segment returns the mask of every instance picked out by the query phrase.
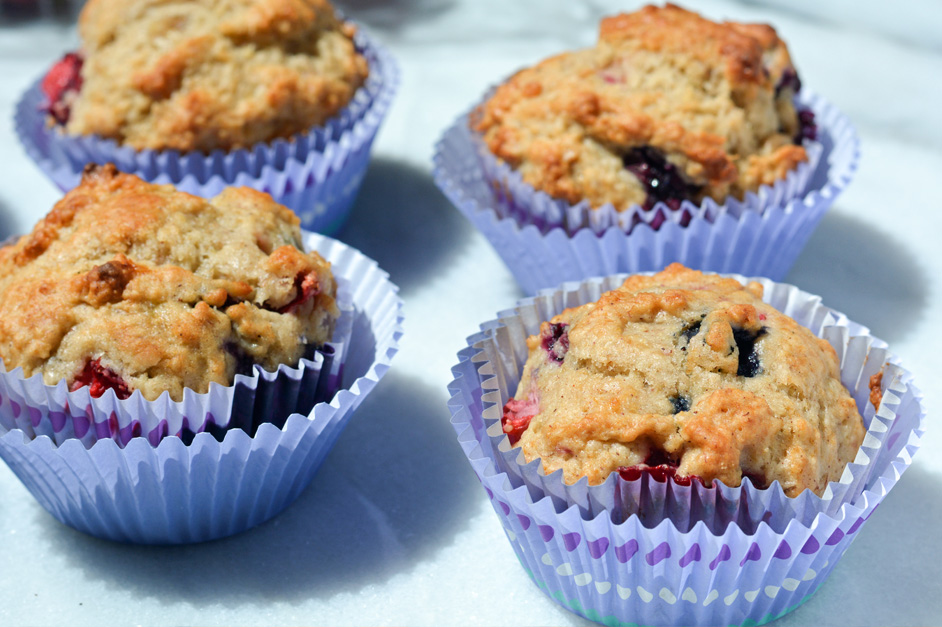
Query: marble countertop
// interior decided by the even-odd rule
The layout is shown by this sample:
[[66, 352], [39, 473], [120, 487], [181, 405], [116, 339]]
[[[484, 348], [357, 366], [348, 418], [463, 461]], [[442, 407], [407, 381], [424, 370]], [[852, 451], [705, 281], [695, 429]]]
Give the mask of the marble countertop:
[[[361, 625], [589, 625], [551, 601], [525, 576], [449, 425], [446, 388], [457, 353], [478, 325], [523, 296], [493, 250], [436, 189], [429, 174], [433, 145], [443, 129], [497, 79], [557, 51], [591, 44], [599, 17], [640, 4], [635, 2], [519, 0], [351, 0], [337, 3], [387, 44], [401, 64], [402, 82], [349, 223], [337, 236], [376, 259], [400, 287], [405, 304], [405, 334], [391, 371], [358, 411], [312, 483], [293, 506], [273, 520], [239, 536], [201, 545], [164, 548], [120, 545], [91, 538], [58, 523], [38, 505], [5, 465], [0, 465], [0, 625], [275, 625], [298, 624]], [[942, 94], [942, 7], [927, 0], [869, 3], [865, 10], [852, 2], [726, 2], [698, 1], [696, 8], [710, 17], [771, 22], [788, 42], [806, 83], [838, 106], [857, 124], [863, 146], [858, 176], [821, 223], [787, 279], [868, 327], [898, 354], [924, 392], [930, 426], [914, 464], [863, 529], [827, 582], [807, 603], [775, 624], [782, 625], [942, 625], [942, 537], [942, 433], [932, 425], [942, 406], [942, 389], [933, 375], [942, 372], [942, 337], [932, 312], [942, 311], [942, 118], [937, 113]], [[59, 55], [77, 43], [73, 22], [66, 18], [0, 19], [0, 179], [0, 238], [30, 229], [59, 195], [22, 151], [11, 129], [13, 105], [24, 89]]]

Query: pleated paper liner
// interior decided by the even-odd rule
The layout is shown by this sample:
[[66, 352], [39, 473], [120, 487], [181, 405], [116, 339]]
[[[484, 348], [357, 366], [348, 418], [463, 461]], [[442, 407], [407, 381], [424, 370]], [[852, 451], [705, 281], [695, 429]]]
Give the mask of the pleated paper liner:
[[84, 166], [89, 163], [115, 163], [119, 170], [135, 174], [149, 182], [174, 184], [178, 189], [204, 197], [213, 197], [227, 186], [242, 185], [270, 193], [276, 201], [289, 207], [301, 217], [304, 229], [320, 232], [336, 232], [345, 221], [368, 165], [370, 149], [398, 85], [398, 67], [389, 53], [358, 26], [354, 41], [369, 63], [370, 75], [348, 105], [323, 125], [293, 137], [256, 145], [251, 148], [226, 152], [218, 150], [207, 155], [200, 152], [137, 150], [94, 136], [72, 136], [48, 125], [47, 115], [42, 109], [45, 97], [40, 88], [41, 77], [26, 91], [17, 104], [13, 125], [27, 154], [60, 189], [66, 191], [78, 185]]
[[[501, 405], [512, 396], [527, 353], [524, 338], [561, 309], [597, 299], [600, 293], [621, 284], [623, 276], [572, 284], [524, 301], [473, 336], [453, 372], [451, 408], [460, 443], [488, 493], [517, 554], [531, 578], [554, 599], [579, 614], [606, 624], [682, 625], [687, 624], [757, 624], [776, 618], [797, 606], [821, 584], [862, 525], [910, 463], [921, 438], [925, 412], [911, 376], [866, 329], [820, 304], [818, 299], [792, 287], [763, 280], [767, 300], [834, 344], [841, 359], [842, 380], [861, 408], [868, 431], [860, 451], [838, 482], [832, 482], [822, 498], [806, 492], [793, 500], [786, 497], [777, 483], [758, 491], [745, 481], [743, 488], [683, 486], [644, 479], [630, 483], [614, 476], [600, 486], [565, 485], [559, 472], [544, 476], [538, 461], [526, 465], [499, 429]], [[884, 396], [878, 413], [869, 404], [868, 376], [884, 367]]]
[[387, 274], [361, 253], [329, 238], [308, 234], [305, 241], [334, 264], [335, 272], [348, 281], [352, 298], [354, 331], [350, 337], [340, 390], [327, 401], [318, 403], [308, 415], [292, 414], [281, 427], [263, 422], [252, 436], [240, 429], [227, 430], [219, 441], [208, 433], [198, 433], [189, 444], [176, 437], [163, 438], [155, 447], [144, 438], [133, 438], [123, 449], [111, 440], [100, 440], [87, 449], [80, 440], [70, 439], [58, 445], [46, 436], [31, 438], [23, 430], [0, 428], [0, 455], [45, 509], [66, 525], [101, 538], [134, 543], [173, 544], [204, 541], [235, 534], [255, 526], [282, 511], [304, 490], [354, 411], [388, 369], [402, 332], [401, 301]]
[[[677, 213], [658, 206], [647, 213], [637, 208], [623, 212], [590, 210], [582, 206], [561, 208], [558, 202], [524, 184], [513, 188], [513, 208], [507, 210], [507, 188], [495, 184], [482, 166], [480, 151], [463, 115], [445, 133], [435, 149], [435, 181], [458, 209], [483, 233], [528, 295], [566, 281], [617, 273], [659, 270], [675, 260], [693, 268], [782, 278], [791, 267], [823, 215], [847, 184], [856, 170], [859, 153], [856, 132], [845, 116], [822, 98], [803, 89], [802, 101], [816, 113], [820, 151], [815, 168], [807, 174], [804, 188], [787, 180], [780, 184], [798, 195], [789, 199], [786, 192], [765, 191], [741, 204], [733, 199], [722, 206], [708, 200], [698, 208], [688, 203]], [[536, 215], [532, 202], [543, 208], [538, 219], [521, 220], [521, 214]], [[665, 220], [655, 228], [650, 227], [659, 211]]]

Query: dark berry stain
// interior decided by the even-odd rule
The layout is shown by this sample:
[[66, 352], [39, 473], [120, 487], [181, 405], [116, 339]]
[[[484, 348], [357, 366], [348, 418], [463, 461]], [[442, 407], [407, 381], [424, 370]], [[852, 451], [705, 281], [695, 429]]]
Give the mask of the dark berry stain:
[[743, 471], [742, 475], [744, 479], [748, 477], [756, 488], [763, 489], [768, 487], [769, 483], [768, 479], [762, 474], [757, 472], [749, 472]]
[[778, 97], [783, 90], [786, 89], [791, 88], [793, 93], [797, 93], [801, 90], [802, 84], [797, 72], [792, 68], [786, 68], [783, 72], [775, 88], [775, 96]]
[[697, 321], [684, 328], [681, 334], [687, 341], [689, 343], [691, 339], [699, 333], [701, 326], [701, 321]]
[[553, 323], [549, 325], [548, 332], [542, 333], [542, 347], [548, 354], [550, 359], [558, 363], [562, 362], [569, 348], [568, 328], [568, 324], [564, 323]]
[[113, 389], [118, 399], [125, 399], [131, 396], [131, 389], [123, 379], [112, 370], [101, 365], [100, 358], [92, 361], [87, 362], [84, 368], [70, 385], [70, 391], [75, 391], [88, 385], [90, 395], [95, 398], [99, 398], [109, 389]]
[[682, 201], [695, 198], [701, 188], [686, 181], [678, 168], [667, 160], [661, 152], [650, 146], [642, 146], [630, 150], [623, 157], [624, 167], [637, 177], [644, 187], [648, 194], [642, 208], [649, 210], [653, 208], [657, 202], [663, 202], [673, 211], [679, 210]]
[[762, 371], [761, 367], [756, 349], [756, 343], [765, 334], [767, 329], [763, 328], [756, 332], [734, 327], [733, 332], [734, 340], [739, 351], [738, 362], [737, 376], [748, 377], [754, 377]]
[[224, 346], [225, 350], [235, 358], [235, 374], [241, 374], [250, 377], [253, 373], [254, 360], [235, 342], [226, 342]]
[[817, 139], [817, 126], [815, 122], [815, 116], [813, 111], [809, 110], [800, 110], [798, 113], [799, 129], [794, 140], [796, 144], [801, 144], [803, 140], [807, 139], [812, 141]]
[[690, 410], [690, 401], [689, 397], [682, 395], [674, 396], [669, 399], [672, 405], [674, 415], [675, 413], [685, 412]]

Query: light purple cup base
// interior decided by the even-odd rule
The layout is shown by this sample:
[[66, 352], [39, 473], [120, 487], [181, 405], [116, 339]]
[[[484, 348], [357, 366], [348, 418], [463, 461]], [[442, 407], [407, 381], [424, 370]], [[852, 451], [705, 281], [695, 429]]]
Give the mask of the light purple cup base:
[[358, 27], [355, 41], [370, 65], [370, 74], [365, 84], [343, 110], [323, 126], [286, 140], [277, 140], [248, 149], [212, 153], [136, 150], [93, 136], [71, 136], [47, 125], [47, 115], [41, 110], [45, 99], [38, 79], [16, 105], [14, 127], [26, 152], [63, 192], [77, 186], [86, 163], [115, 163], [119, 170], [135, 174], [150, 182], [174, 184], [178, 189], [206, 198], [213, 197], [228, 186], [247, 186], [271, 194], [276, 201], [289, 207], [298, 214], [305, 229], [325, 233], [337, 232], [347, 218], [369, 162], [370, 149], [398, 85], [398, 67], [387, 51], [370, 38], [362, 27]]
[[625, 272], [657, 271], [676, 261], [695, 269], [766, 276], [778, 281], [787, 274], [817, 224], [856, 171], [859, 155], [857, 134], [845, 115], [809, 90], [803, 97], [816, 114], [822, 154], [807, 186], [809, 191], [783, 205], [770, 204], [758, 212], [710, 205], [684, 226], [670, 218], [656, 230], [644, 223], [634, 226], [628, 234], [619, 226], [611, 226], [598, 231], [585, 227], [571, 234], [559, 226], [546, 232], [534, 224], [522, 225], [512, 217], [502, 217], [501, 202], [481, 164], [474, 138], [463, 115], [446, 131], [436, 147], [434, 177], [437, 185], [493, 246], [523, 290], [529, 295], [564, 282]]
[[145, 544], [176, 544], [206, 541], [242, 532], [276, 515], [296, 499], [307, 485], [357, 407], [387, 371], [402, 332], [401, 302], [396, 288], [376, 263], [350, 247], [325, 237], [309, 234], [305, 242], [331, 261], [335, 274], [351, 285], [354, 325], [346, 355], [340, 390], [327, 402], [319, 402], [308, 415], [291, 414], [281, 428], [269, 423], [259, 425], [253, 437], [240, 429], [230, 429], [220, 441], [208, 433], [198, 433], [188, 445], [176, 437], [166, 437], [155, 446], [143, 438], [134, 438], [122, 449], [113, 440], [101, 440], [88, 448], [75, 438], [57, 445], [46, 436], [32, 438], [19, 429], [0, 428], [0, 455], [44, 508], [64, 524], [102, 539]]
[[[864, 413], [868, 431], [860, 451], [839, 482], [831, 483], [824, 497], [779, 500], [768, 495], [775, 490], [743, 489], [769, 508], [744, 527], [734, 522], [712, 529], [706, 523], [674, 520], [676, 502], [657, 517], [619, 514], [603, 507], [626, 482], [616, 477], [596, 489], [562, 484], [560, 473], [544, 476], [536, 463], [521, 465], [499, 430], [500, 406], [512, 396], [527, 348], [519, 336], [546, 314], [582, 303], [602, 287], [603, 279], [592, 279], [525, 300], [482, 326], [482, 332], [470, 337], [455, 366], [449, 405], [458, 439], [502, 523], [509, 541], [529, 576], [549, 596], [568, 609], [597, 622], [613, 625], [751, 625], [765, 623], [797, 607], [820, 586], [866, 521], [911, 462], [925, 426], [925, 411], [920, 393], [905, 370], [866, 329], [821, 306], [815, 298], [782, 284], [766, 291], [767, 299], [784, 298], [794, 302], [838, 350], [844, 383], [861, 404], [867, 403], [866, 381], [872, 373], [885, 366], [882, 408]], [[608, 277], [607, 283], [619, 284], [622, 277]]]

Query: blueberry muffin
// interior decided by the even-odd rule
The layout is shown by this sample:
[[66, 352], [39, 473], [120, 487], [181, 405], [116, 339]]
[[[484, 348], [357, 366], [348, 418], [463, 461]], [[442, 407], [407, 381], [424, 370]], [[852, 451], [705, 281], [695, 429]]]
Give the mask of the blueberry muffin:
[[206, 152], [247, 147], [278, 138], [286, 138], [322, 124], [346, 105], [367, 77], [367, 63], [353, 45], [353, 26], [340, 20], [327, 0], [143, 0], [90, 0], [80, 16], [81, 52], [68, 55], [42, 81], [51, 118], [70, 134], [100, 136], [137, 149], [169, 149]]
[[793, 99], [801, 84], [786, 47], [769, 25], [716, 23], [673, 5], [604, 18], [595, 48], [561, 54], [517, 73], [472, 114], [471, 123], [492, 154], [518, 171], [525, 182], [555, 198], [574, 204], [586, 200], [593, 208], [611, 203], [619, 212], [637, 204], [648, 210], [660, 201], [676, 211], [684, 199], [698, 203], [708, 197], [721, 203], [777, 181], [808, 158], [801, 140], [814, 137], [813, 113], [796, 111]]
[[512, 444], [521, 448], [528, 462], [540, 457], [547, 474], [560, 468], [568, 484], [586, 476], [590, 485], [600, 484], [614, 471], [630, 481], [648, 473], [660, 481], [670, 478], [684, 486], [695, 480], [710, 486], [715, 478], [735, 487], [747, 476], [760, 489], [778, 480], [787, 496], [796, 496], [807, 488], [820, 496], [829, 481], [838, 481], [846, 464], [854, 459], [866, 431], [853, 399], [841, 384], [838, 358], [830, 345], [761, 300], [762, 286], [693, 271], [675, 263], [654, 276], [634, 276], [593, 303], [566, 310], [541, 326], [540, 334], [527, 338], [529, 354], [515, 397], [505, 405], [502, 424]]
[[137, 390], [150, 401], [167, 391], [172, 399], [181, 401], [184, 388], [206, 393], [211, 382], [229, 386], [237, 373], [251, 373], [253, 363], [274, 371], [280, 364], [295, 365], [309, 347], [327, 343], [339, 313], [335, 300], [336, 286], [329, 264], [316, 253], [303, 252], [297, 216], [264, 194], [247, 188], [229, 188], [209, 201], [117, 172], [113, 166], [89, 166], [80, 186], [68, 193], [31, 232], [0, 250], [0, 354], [7, 369], [22, 368], [26, 377], [40, 372], [47, 385], [65, 380], [73, 391], [87, 384], [95, 398], [112, 388], [120, 399]]

